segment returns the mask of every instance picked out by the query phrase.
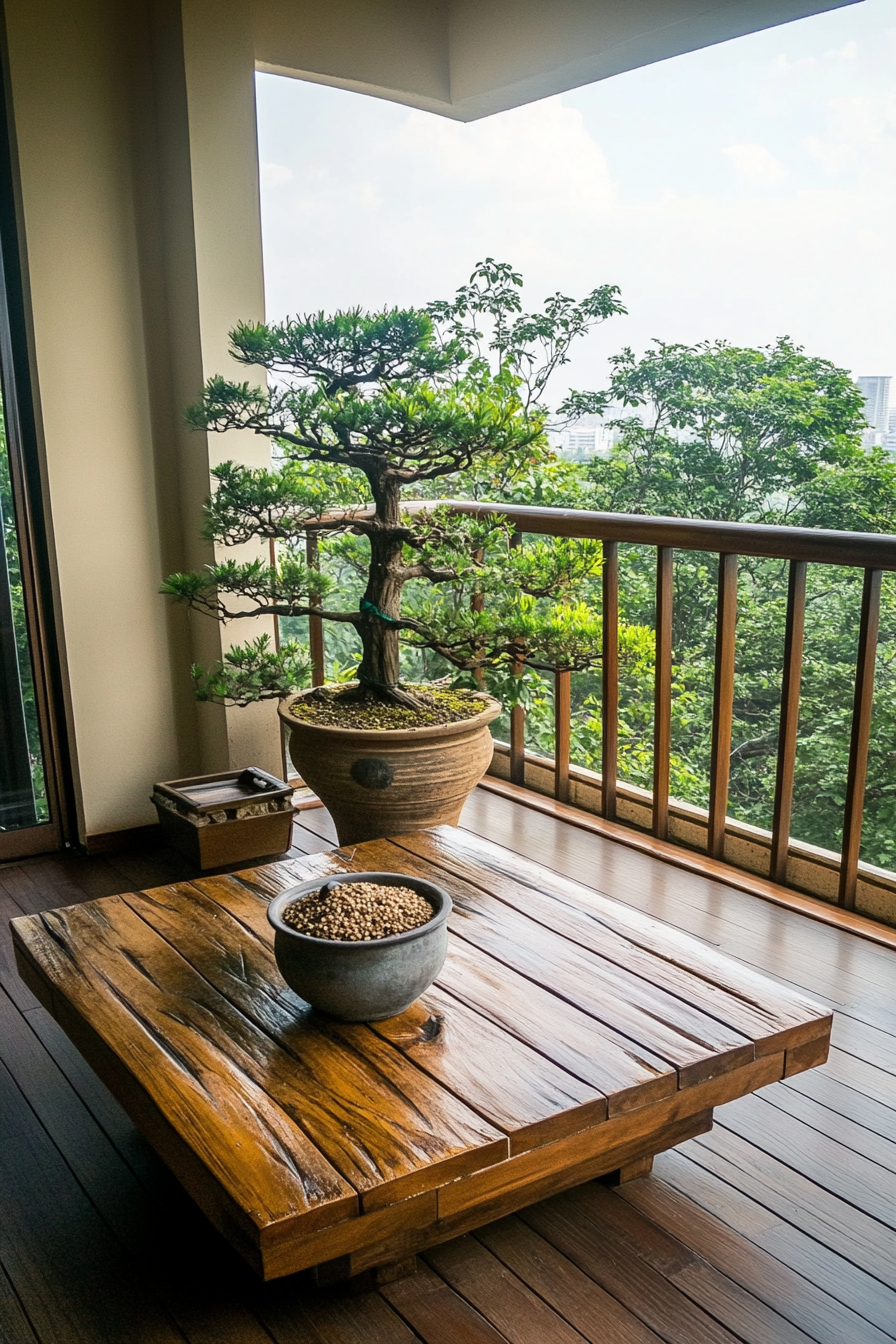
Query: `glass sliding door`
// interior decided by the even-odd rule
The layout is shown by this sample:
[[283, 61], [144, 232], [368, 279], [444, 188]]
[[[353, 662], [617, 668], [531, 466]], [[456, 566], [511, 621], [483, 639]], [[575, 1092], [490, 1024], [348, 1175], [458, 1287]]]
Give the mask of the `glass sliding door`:
[[40, 736], [31, 653], [26, 620], [20, 556], [14, 512], [4, 409], [0, 404], [0, 833], [18, 830], [49, 821], [44, 762]]
[[28, 325], [16, 217], [16, 184], [5, 100], [0, 93], [0, 863], [58, 849], [64, 844], [63, 804], [68, 778], [62, 723], [60, 685], [54, 633], [49, 557], [45, 526], [28, 338]]

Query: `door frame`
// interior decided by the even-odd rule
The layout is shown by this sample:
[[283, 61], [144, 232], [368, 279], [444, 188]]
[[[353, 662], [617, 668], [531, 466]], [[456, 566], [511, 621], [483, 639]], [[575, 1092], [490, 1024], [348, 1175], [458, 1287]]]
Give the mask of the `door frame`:
[[43, 763], [49, 821], [0, 834], [0, 863], [61, 849], [71, 839], [74, 814], [72, 774], [63, 706], [61, 664], [54, 609], [52, 571], [42, 475], [27, 292], [27, 273], [20, 224], [19, 191], [6, 55], [5, 27], [0, 19], [2, 94], [0, 98], [0, 391], [3, 396], [13, 504]]

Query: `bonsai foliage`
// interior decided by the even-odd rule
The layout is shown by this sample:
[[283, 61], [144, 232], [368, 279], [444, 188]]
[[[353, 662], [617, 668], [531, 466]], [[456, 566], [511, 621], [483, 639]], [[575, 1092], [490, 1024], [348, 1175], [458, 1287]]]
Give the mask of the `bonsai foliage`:
[[[436, 482], [468, 473], [508, 480], [546, 447], [546, 386], [575, 339], [622, 309], [616, 286], [600, 286], [579, 303], [556, 293], [533, 315], [522, 312], [520, 275], [488, 258], [451, 300], [432, 303], [426, 309], [316, 313], [275, 325], [243, 324], [230, 333], [235, 360], [268, 371], [269, 386], [212, 377], [187, 417], [198, 430], [249, 430], [273, 440], [275, 467], [262, 471], [227, 462], [215, 470], [216, 489], [207, 506], [207, 535], [221, 546], [265, 538], [277, 542], [277, 563], [229, 561], [167, 579], [162, 591], [222, 621], [269, 613], [276, 618], [311, 615], [355, 628], [362, 651], [354, 697], [373, 697], [412, 707], [417, 699], [400, 685], [400, 640], [438, 652], [455, 668], [470, 672], [505, 661], [520, 666], [579, 668], [593, 664], [600, 648], [600, 621], [573, 598], [578, 581], [601, 564], [598, 545], [563, 541], [516, 548], [503, 520], [466, 518], [420, 498], [437, 494]], [[265, 639], [231, 651], [223, 665], [196, 675], [199, 695], [243, 703], [296, 690], [307, 674], [300, 648], [292, 643], [275, 651]], [[346, 557], [357, 565], [357, 536], [365, 541], [364, 592], [356, 609], [342, 609], [325, 574], [307, 564], [304, 540], [344, 537]], [[568, 419], [595, 407], [595, 397], [572, 393], [559, 412]], [[410, 583], [414, 594], [403, 607], [403, 589]]]

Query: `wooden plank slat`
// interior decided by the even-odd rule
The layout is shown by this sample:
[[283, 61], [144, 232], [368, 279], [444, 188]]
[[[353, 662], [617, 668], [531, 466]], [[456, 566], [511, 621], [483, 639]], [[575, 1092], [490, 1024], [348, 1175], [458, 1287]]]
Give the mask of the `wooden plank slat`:
[[[628, 1186], [619, 1192], [621, 1197], [615, 1199], [606, 1191], [596, 1189], [588, 1200], [590, 1217], [601, 1217], [621, 1254], [636, 1254], [740, 1338], [760, 1344], [815, 1344], [814, 1337], [806, 1334], [766, 1301], [754, 1284], [746, 1285], [692, 1250], [689, 1237], [676, 1235], [677, 1228], [661, 1216], [648, 1218], [641, 1212], [642, 1196], [652, 1201], [650, 1211], [668, 1193], [658, 1180]], [[731, 1238], [733, 1254], [739, 1250], [748, 1257], [752, 1248], [735, 1236]], [[659, 1201], [651, 1199], [659, 1193]]]
[[[430, 1269], [421, 1268], [414, 1275], [382, 1287], [381, 1293], [390, 1304], [428, 1344], [506, 1344], [506, 1338], [495, 1329], [466, 1301]], [[548, 1337], [544, 1344], [552, 1344]]]
[[266, 920], [266, 901], [234, 877], [219, 877], [126, 897], [133, 910], [160, 936], [176, 942], [181, 954], [223, 998], [276, 1043], [278, 1059], [282, 1051], [285, 1086], [275, 1094], [279, 1104], [296, 1118], [321, 1152], [361, 1194], [364, 1209], [383, 1207], [502, 1158], [508, 1151], [507, 1138], [364, 1025], [331, 1022], [316, 1014], [284, 984], [273, 956], [273, 933]]
[[[666, 1123], [660, 1134], [656, 1133], [639, 1110], [606, 1124], [517, 1156], [440, 1188], [438, 1195], [440, 1221], [447, 1221], [477, 1209], [482, 1223], [520, 1206], [600, 1175], [608, 1174], [643, 1155], [673, 1146], [712, 1129], [712, 1111], [697, 1112]], [[616, 1143], [610, 1138], [620, 1128], [649, 1131], [649, 1136], [636, 1132], [630, 1137], [623, 1133]], [[688, 1094], [680, 1093], [661, 1106], [669, 1108]]]
[[597, 1342], [605, 1339], [616, 1344], [660, 1344], [660, 1337], [542, 1237], [514, 1215], [483, 1228], [474, 1235], [510, 1270], [564, 1316], [587, 1340]]
[[802, 561], [791, 561], [789, 572], [780, 718], [778, 742], [769, 875], [772, 881], [785, 884], [790, 833], [799, 712], [805, 618], [807, 565]]
[[601, 1122], [607, 1115], [607, 1097], [532, 1050], [527, 1045], [440, 988], [434, 985], [403, 1014], [383, 1022], [371, 1024], [373, 1030], [497, 1127], [508, 1134], [511, 1156]]
[[677, 1089], [677, 1076], [673, 1067], [553, 994], [510, 969], [492, 957], [458, 938], [450, 938], [445, 968], [437, 983], [440, 987], [579, 1078], [607, 1095], [609, 1115], [621, 1114], [669, 1095]]
[[[0, 1236], [4, 1270], [41, 1344], [102, 1344], [106, 1341], [141, 1338], [159, 1344], [183, 1344], [184, 1337], [159, 1302], [156, 1292], [104, 1222], [32, 1112], [4, 1066], [0, 1062], [0, 1111], [3, 1117], [3, 1141], [0, 1145], [0, 1182], [3, 1192], [3, 1215]], [[29, 1335], [3, 1334], [4, 1344], [26, 1344]], [[0, 1318], [12, 1316], [14, 1308], [10, 1305]], [[139, 1333], [132, 1328], [139, 1321]]]
[[500, 1339], [538, 1340], [540, 1344], [583, 1344], [582, 1335], [515, 1276], [506, 1272], [484, 1245], [468, 1235], [428, 1252], [426, 1258], [442, 1279], [466, 1299], [500, 1332]]
[[567, 671], [557, 671], [554, 680], [554, 749], [555, 771], [555, 797], [562, 802], [568, 802], [571, 728], [571, 701], [570, 690], [571, 674]]
[[866, 569], [864, 576], [850, 746], [849, 753], [838, 900], [839, 905], [849, 910], [855, 909], [855, 903], [872, 713], [882, 574], [879, 569]]
[[[748, 1290], [819, 1344], [884, 1344], [892, 1337], [837, 1299], [835, 1282], [828, 1282], [829, 1292], [809, 1284], [805, 1277], [773, 1254], [752, 1244], [689, 1195], [701, 1194], [709, 1182], [684, 1157], [673, 1155], [657, 1164], [661, 1179], [623, 1190], [622, 1198], [670, 1230], [691, 1249]], [[665, 1183], [674, 1181], [674, 1189]]]
[[[896, 1142], [868, 1130], [852, 1117], [833, 1112], [815, 1100], [788, 1087], [782, 1087], [763, 1097], [767, 1103], [801, 1121], [810, 1128], [823, 1133], [829, 1138], [875, 1162], [891, 1174], [896, 1175]], [[896, 1237], [890, 1239], [894, 1255], [894, 1270], [896, 1270]], [[896, 1308], [892, 1315], [896, 1321]]]
[[[576, 945], [478, 889], [454, 879], [451, 892], [455, 907], [449, 925], [454, 933], [638, 1044], [676, 1066], [680, 1087], [686, 1087], [710, 1075], [736, 1068], [754, 1058], [753, 1041], [658, 987], [654, 987], [610, 961]], [[375, 861], [386, 863], [397, 851], [387, 842], [367, 842], [358, 849], [364, 863], [372, 868]], [[438, 870], [406, 850], [408, 857], [403, 870], [435, 881]]]
[[[891, 1237], [888, 1279], [883, 1282], [816, 1240], [799, 1227], [757, 1205], [751, 1198], [691, 1159], [689, 1152], [660, 1162], [664, 1182], [685, 1196], [672, 1216], [676, 1223], [681, 1216], [692, 1222], [692, 1199], [700, 1208], [696, 1222], [705, 1210], [723, 1223], [733, 1243], [738, 1237], [749, 1243], [741, 1257], [741, 1283], [750, 1282], [757, 1296], [763, 1296], [764, 1254], [756, 1262], [754, 1247], [769, 1255], [813, 1286], [804, 1295], [827, 1308], [826, 1298], [831, 1298], [842, 1308], [857, 1315], [863, 1323], [870, 1322], [889, 1339], [896, 1316], [896, 1292], [890, 1285], [895, 1264]], [[794, 1276], [789, 1291], [803, 1287]], [[632, 1192], [632, 1203], [638, 1200], [641, 1192]], [[813, 1328], [811, 1320], [805, 1320], [806, 1328]], [[847, 1322], [841, 1318], [841, 1330]]]
[[615, 820], [617, 803], [618, 737], [618, 618], [618, 542], [605, 540], [602, 544], [603, 558], [602, 583], [602, 661], [601, 678], [602, 700], [601, 727], [601, 814], [608, 820]]
[[666, 839], [668, 832], [670, 756], [671, 750], [671, 700], [673, 549], [668, 547], [657, 547], [655, 638], [655, 662], [652, 833], [658, 839]]
[[674, 1267], [680, 1269], [694, 1259], [683, 1247], [674, 1261], [670, 1256], [661, 1272], [644, 1254], [620, 1252], [616, 1236], [606, 1224], [602, 1199], [618, 1200], [619, 1196], [594, 1186], [557, 1197], [520, 1213], [521, 1220], [588, 1275], [601, 1287], [669, 1344], [741, 1344], [740, 1340], [675, 1284], [671, 1276]]
[[[299, 1281], [289, 1285], [279, 1285], [263, 1297], [258, 1311], [276, 1344], [419, 1344], [419, 1337], [406, 1325], [379, 1294], [373, 1292], [355, 1295], [309, 1292], [307, 1284]], [[238, 1338], [228, 1341], [209, 1340], [207, 1344], [243, 1344]]]
[[[510, 710], [510, 774], [511, 782], [520, 785], [525, 785], [525, 711], [522, 705], [514, 704]], [[522, 671], [522, 665], [514, 664], [514, 670]]]
[[[266, 1038], [241, 1019], [177, 953], [136, 916], [121, 897], [113, 897], [13, 922], [16, 945], [50, 984], [55, 1015], [67, 1031], [74, 1015], [89, 1023], [113, 1058], [122, 1053], [129, 1073], [148, 1100], [189, 1145], [218, 1189], [230, 1196], [232, 1216], [250, 1237], [272, 1223], [288, 1223], [293, 1230], [309, 1230], [358, 1214], [357, 1194], [270, 1095], [276, 1076], [287, 1077], [290, 1061]], [[254, 1154], [252, 1163], [233, 1163], [234, 1145]], [[130, 1111], [135, 1099], [118, 1094]]]
[[[481, 591], [473, 593], [470, 599], [470, 610], [475, 613], [482, 613], [485, 608], [485, 594]], [[481, 690], [485, 690], [485, 676], [483, 667], [476, 667], [473, 675]], [[475, 565], [482, 566], [485, 555], [484, 548], [479, 548], [474, 553], [473, 558]]]
[[791, 1048], [831, 1034], [831, 1013], [794, 990], [770, 981], [767, 977], [670, 926], [479, 837], [447, 827], [423, 834], [402, 837], [398, 844], [480, 887], [485, 881], [491, 894], [546, 925], [664, 986], [713, 1012], [755, 1040], [759, 1053]]
[[[494, 776], [485, 776], [468, 801], [462, 823], [468, 831], [510, 835], [500, 824], [519, 805], [543, 819], [540, 826], [533, 817], [528, 828], [534, 835], [543, 828], [553, 831], [552, 823], [561, 822], [564, 845], [568, 845], [571, 831], [580, 832], [582, 848], [590, 846], [585, 836], [613, 843], [609, 850], [601, 845], [596, 854], [613, 857], [613, 866], [629, 864], [640, 867], [655, 875], [651, 887], [674, 885], [677, 911], [689, 905], [705, 919], [713, 918], [701, 897], [709, 885], [719, 884], [732, 906], [740, 900], [753, 912], [747, 923], [766, 926], [770, 917], [769, 906], [777, 907], [783, 921], [789, 915], [807, 917], [813, 926], [826, 926], [832, 938], [845, 933], [855, 934], [867, 948], [896, 949], [896, 930], [876, 920], [802, 894], [702, 854], [691, 852], [674, 843], [659, 841], [652, 836], [509, 783]], [[557, 845], [538, 848], [535, 857], [542, 858], [549, 849], [556, 867], [562, 867], [565, 855]], [[631, 906], [649, 898], [635, 890], [626, 889], [618, 894], [618, 899]], [[519, 852], [529, 852], [524, 838], [527, 830], [517, 821], [512, 834]], [[825, 959], [814, 965], [831, 984], [830, 966]], [[850, 972], [843, 971], [843, 988], [849, 998]], [[681, 877], [681, 873], [690, 874], [691, 882]], [[655, 879], [662, 872], [662, 884]]]
[[885, 1227], [896, 1232], [896, 1177], [858, 1152], [852, 1151], [820, 1131], [814, 1130], [780, 1110], [773, 1108], [762, 1097], [745, 1097], [737, 1107], [733, 1107], [720, 1118], [720, 1123], [771, 1156], [799, 1170], [824, 1189], [846, 1201], [856, 1203]]
[[717, 1124], [711, 1133], [703, 1136], [688, 1148], [687, 1159], [708, 1171], [776, 1216], [784, 1219], [852, 1264], [860, 1267], [883, 1283], [896, 1282], [896, 1249], [893, 1238], [884, 1232], [879, 1222], [848, 1201], [839, 1199], [792, 1166], [763, 1152], [746, 1139]]
[[[878, 1101], [840, 1082], [831, 1076], [830, 1067], [822, 1070], [813, 1070], [796, 1079], [787, 1079], [789, 1089], [815, 1100], [832, 1112], [854, 1119], [866, 1129], [896, 1144], [896, 1111]], [[896, 1104], [896, 1090], [892, 1098]]]
[[15, 1344], [39, 1344], [10, 1281], [1, 1265], [0, 1267], [0, 1338]]
[[[336, 1260], [361, 1254], [368, 1248], [386, 1241], [399, 1245], [403, 1248], [380, 1263], [387, 1263], [411, 1252], [421, 1237], [426, 1238], [427, 1230], [437, 1223], [437, 1190], [429, 1190], [372, 1211], [362, 1211], [360, 1215], [303, 1236], [277, 1235], [277, 1228], [263, 1238], [263, 1262], [264, 1278], [271, 1280]], [[368, 1261], [364, 1268], [375, 1262]]]
[[[312, 672], [312, 686], [322, 686], [325, 681], [325, 651], [323, 621], [319, 616], [313, 614], [308, 617], [309, 647]], [[318, 534], [309, 530], [306, 534], [306, 562], [309, 568], [319, 569], [319, 555]], [[321, 605], [320, 596], [311, 595], [310, 605], [317, 607]]]
[[725, 826], [727, 811], [733, 709], [737, 599], [737, 555], [723, 552], [719, 557], [718, 598], [710, 778], [710, 791], [707, 851], [712, 858], [721, 859], [724, 855]]
[[713, 1077], [651, 1105], [608, 1119], [603, 1124], [510, 1158], [439, 1189], [439, 1215], [445, 1217], [478, 1203], [487, 1203], [500, 1194], [586, 1163], [594, 1163], [592, 1174], [605, 1174], [642, 1157], [652, 1157], [660, 1150], [679, 1144], [692, 1123], [698, 1126], [693, 1132], [707, 1132], [711, 1127], [713, 1108], [780, 1080], [784, 1065], [783, 1054], [752, 1061], [739, 1069]]

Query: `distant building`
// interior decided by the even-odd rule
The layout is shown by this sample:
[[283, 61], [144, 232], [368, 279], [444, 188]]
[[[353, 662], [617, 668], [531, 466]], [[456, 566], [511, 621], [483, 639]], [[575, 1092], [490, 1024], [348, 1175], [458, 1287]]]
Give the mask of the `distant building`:
[[550, 435], [551, 444], [555, 451], [569, 460], [581, 462], [588, 461], [597, 455], [607, 455], [614, 440], [613, 433], [597, 417], [587, 416], [569, 429]]
[[890, 412], [888, 422], [888, 431], [884, 439], [884, 445], [896, 458], [896, 410]]
[[856, 379], [856, 383], [865, 400], [865, 415], [870, 427], [863, 435], [863, 444], [866, 448], [883, 445], [885, 440], [890, 434], [890, 416], [889, 411], [891, 376], [861, 376]]

